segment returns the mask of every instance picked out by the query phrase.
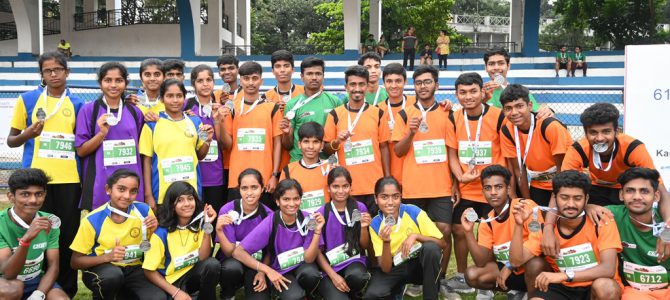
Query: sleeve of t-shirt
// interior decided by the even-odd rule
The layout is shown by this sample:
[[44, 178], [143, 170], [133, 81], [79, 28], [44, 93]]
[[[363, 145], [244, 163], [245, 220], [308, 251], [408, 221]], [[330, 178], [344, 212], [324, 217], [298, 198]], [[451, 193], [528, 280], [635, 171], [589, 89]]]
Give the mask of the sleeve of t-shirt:
[[329, 113], [327, 117], [326, 122], [324, 128], [324, 141], [326, 142], [330, 142], [336, 139], [337, 137], [337, 127], [334, 121], [334, 119], [331, 113]]
[[[405, 111], [401, 109], [401, 111], [395, 115], [395, 119], [394, 126], [391, 136], [391, 141], [396, 142], [400, 141], [401, 140], [408, 134], [409, 130], [408, 126], [407, 125], [404, 120], [400, 116], [400, 112]], [[408, 119], [409, 121], [409, 117], [408, 115]]]
[[447, 124], [447, 136], [446, 142], [448, 147], [455, 149], [458, 149], [458, 144], [456, 132], [456, 127], [454, 123], [449, 119], [446, 120]]
[[570, 146], [573, 142], [572, 138], [568, 130], [564, 127], [558, 122], [552, 122], [547, 128], [545, 133], [550, 144], [552, 155], [556, 155], [565, 154]]
[[418, 225], [421, 235], [432, 237], [438, 239], [443, 239], [443, 234], [437, 227], [433, 221], [429, 218], [425, 211], [421, 211], [417, 217], [417, 221]]
[[633, 166], [646, 168], [655, 169], [653, 161], [646, 148], [645, 144], [641, 144], [635, 148], [629, 157], [629, 164]]
[[60, 228], [56, 228], [49, 231], [47, 245], [47, 249], [59, 249]]
[[478, 231], [478, 243], [479, 245], [487, 248], [488, 249], [492, 249], [493, 245], [492, 232], [490, 226], [487, 225], [489, 224], [483, 224], [481, 222]]
[[573, 170], [582, 171], [583, 167], [583, 163], [582, 158], [574, 147], [570, 146], [569, 146], [567, 150], [562, 163], [561, 168], [562, 171], [569, 170]]
[[225, 133], [232, 137], [233, 123], [233, 119], [232, 114], [228, 114], [224, 119], [225, 131]]
[[70, 247], [71, 250], [78, 252], [82, 254], [87, 255], [91, 254], [95, 241], [96, 233], [93, 227], [87, 219], [83, 219], [81, 223], [74, 239]]
[[273, 133], [272, 136], [275, 137], [282, 135], [282, 131], [280, 127], [280, 123], [283, 118], [281, 111], [277, 108], [277, 104], [274, 104], [274, 108], [278, 110], [273, 114], [272, 119], [272, 129]]
[[140, 154], [149, 157], [153, 157], [154, 152], [153, 151], [153, 143], [152, 141], [153, 137], [153, 133], [149, 126], [145, 124], [142, 129], [139, 141], [139, 150]]
[[540, 256], [542, 252], [541, 245], [542, 234], [543, 233], [540, 232], [532, 234], [529, 235], [527, 240], [524, 242], [523, 246], [530, 252], [534, 255], [536, 256]]
[[510, 127], [504, 126], [501, 129], [500, 140], [501, 150], [504, 158], [516, 158], [517, 156], [516, 151], [516, 147], [514, 141], [510, 140], [506, 135], [501, 132], [506, 131], [508, 131]]
[[81, 147], [84, 143], [92, 138], [94, 134], [90, 130], [91, 116], [92, 112], [87, 106], [78, 113], [76, 118], [75, 135], [75, 147]]
[[531, 102], [533, 106], [532, 110], [533, 112], [537, 112], [539, 109], [540, 108], [538, 103], [533, 94], [529, 93], [529, 99]]
[[610, 249], [616, 249], [618, 253], [622, 251], [622, 246], [618, 229], [616, 222], [607, 222], [603, 225], [602, 222], [598, 225], [598, 247], [599, 251]]
[[164, 256], [165, 250], [165, 246], [162, 239], [157, 235], [153, 234], [150, 239], [151, 247], [144, 255], [144, 258], [142, 266], [143, 269], [151, 271], [155, 271], [159, 268], [165, 267]]
[[24, 130], [27, 125], [27, 114], [24, 101], [20, 95], [15, 104], [11, 121], [10, 122], [10, 127], [20, 130]]
[[240, 245], [243, 249], [249, 253], [254, 253], [264, 248], [268, 245], [268, 241], [271, 234], [273, 217], [272, 215], [269, 215], [241, 241]]
[[[373, 228], [372, 226], [369, 226], [370, 239], [372, 243], [375, 255], [378, 257], [382, 255], [383, 243], [383, 242], [380, 237]], [[384, 225], [380, 225], [381, 228]]]
[[380, 143], [388, 142], [390, 140], [391, 134], [388, 125], [389, 118], [388, 113], [387, 113], [382, 110], [382, 115], [379, 124], [379, 130], [378, 139]]

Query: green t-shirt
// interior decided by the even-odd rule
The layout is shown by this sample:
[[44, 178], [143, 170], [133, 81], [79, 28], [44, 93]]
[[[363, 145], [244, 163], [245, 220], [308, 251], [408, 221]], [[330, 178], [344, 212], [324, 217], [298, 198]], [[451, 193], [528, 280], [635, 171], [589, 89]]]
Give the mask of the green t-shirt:
[[366, 39], [364, 43], [364, 48], [365, 46], [366, 51], [373, 52], [374, 52], [377, 45], [377, 42], [373, 39]]
[[[617, 225], [623, 248], [621, 255], [625, 265], [619, 270], [622, 274], [622, 279], [629, 285], [636, 287], [648, 287], [655, 288], [660, 287], [662, 283], [668, 283], [668, 270], [670, 270], [670, 261], [666, 260], [659, 265], [665, 269], [665, 274], [649, 274], [648, 271], [653, 271], [652, 267], [656, 266], [658, 268], [656, 249], [656, 244], [657, 238], [653, 236], [652, 230], [645, 232], [640, 231], [632, 222], [634, 222], [630, 217], [628, 209], [623, 205], [611, 205], [607, 207], [613, 214]], [[662, 222], [663, 220], [657, 218], [656, 222]], [[628, 268], [626, 268], [627, 263], [632, 263], [638, 266], [628, 264]], [[658, 210], [656, 210], [655, 216], [659, 216]], [[650, 268], [639, 268], [641, 266]]]
[[557, 52], [555, 57], [559, 60], [560, 63], [566, 63], [568, 62], [568, 58], [570, 58], [570, 54], [561, 52], [559, 52], [561, 51]]
[[[302, 154], [298, 146], [299, 139], [298, 136], [298, 130], [305, 122], [315, 122], [324, 126], [329, 112], [342, 104], [341, 100], [338, 97], [323, 91], [319, 96], [313, 99], [297, 109], [295, 112], [295, 117], [290, 121], [294, 132], [294, 142], [293, 147], [290, 151], [291, 162], [296, 161], [302, 158]], [[300, 94], [289, 101], [286, 105], [284, 112], [285, 114], [292, 110], [300, 102], [308, 98], [304, 94]]]
[[572, 60], [572, 61], [577, 62], [585, 62], [586, 60], [586, 55], [583, 54], [583, 52], [578, 53], [580, 54], [574, 53], [573, 52], [570, 56]]
[[[494, 90], [491, 97], [487, 102], [490, 105], [502, 109], [502, 105], [500, 101], [500, 97], [503, 90], [502, 88], [497, 88], [499, 89]], [[533, 112], [537, 112], [539, 110], [539, 106], [536, 100], [533, 95], [533, 94], [529, 93], [529, 98], [533, 106], [532, 110]]]
[[[388, 98], [388, 94], [386, 90], [383, 86], [380, 86], [378, 97], [376, 92], [371, 93], [366, 91], [365, 96], [365, 101], [369, 104], [374, 106], [384, 101]], [[344, 104], [348, 103], [349, 99], [349, 95], [347, 93], [343, 101]]]
[[[46, 251], [49, 249], [59, 249], [58, 241], [60, 233], [60, 229], [51, 229], [48, 234], [43, 230], [31, 241], [23, 268], [18, 274], [17, 279], [25, 282], [40, 276], [44, 273], [46, 258]], [[18, 238], [23, 237], [27, 230], [13, 222], [9, 216], [9, 208], [0, 212], [0, 249], [10, 248], [13, 252], [18, 246]], [[39, 211], [37, 216], [48, 216], [51, 214]]]

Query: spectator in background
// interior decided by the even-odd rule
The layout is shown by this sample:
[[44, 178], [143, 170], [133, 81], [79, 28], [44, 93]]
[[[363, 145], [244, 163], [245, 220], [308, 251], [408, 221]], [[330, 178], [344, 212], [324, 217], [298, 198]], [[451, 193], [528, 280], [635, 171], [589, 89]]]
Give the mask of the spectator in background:
[[409, 70], [412, 71], [414, 67], [414, 64], [416, 48], [418, 45], [418, 41], [416, 36], [414, 32], [414, 27], [409, 27], [402, 40], [401, 47], [403, 50], [403, 67], [407, 68], [407, 63], [409, 58]]
[[433, 51], [431, 48], [432, 47], [428, 44], [426, 44], [423, 51], [422, 50], [421, 55], [420, 62], [421, 64], [432, 65]]
[[368, 34], [367, 39], [364, 41], [361, 53], [374, 52], [375, 52], [377, 47], [377, 43], [374, 38], [374, 35], [372, 34]]
[[571, 58], [569, 54], [567, 52], [567, 48], [565, 45], [561, 45], [559, 49], [561, 50], [556, 54], [555, 70], [556, 72], [556, 77], [559, 77], [559, 70], [564, 69], [568, 70], [567, 71], [566, 77], [570, 77], [571, 67]]
[[63, 39], [61, 39], [60, 42], [57, 47], [57, 50], [64, 55], [69, 59], [71, 58], [72, 54], [71, 47], [70, 43]]
[[576, 46], [575, 49], [574, 53], [571, 57], [572, 64], [571, 65], [572, 77], [575, 77], [575, 70], [578, 69], [582, 69], [583, 71], [583, 77], [586, 77], [587, 69], [586, 57], [582, 52], [581, 46]]
[[436, 42], [437, 46], [436, 51], [438, 55], [438, 60], [439, 68], [442, 69], [444, 65], [445, 71], [447, 68], [447, 57], [450, 53], [450, 47], [449, 49], [450, 40], [447, 34], [446, 30], [440, 30], [440, 34]]
[[379, 41], [377, 44], [376, 51], [380, 56], [383, 60], [384, 55], [389, 52], [389, 45], [387, 41], [385, 40], [385, 36], [382, 34], [380, 37]]

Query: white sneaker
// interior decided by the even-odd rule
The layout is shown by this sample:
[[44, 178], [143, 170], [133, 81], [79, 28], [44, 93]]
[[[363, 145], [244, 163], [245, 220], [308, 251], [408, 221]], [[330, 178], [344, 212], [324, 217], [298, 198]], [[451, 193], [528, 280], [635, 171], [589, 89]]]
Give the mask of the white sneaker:
[[510, 300], [526, 300], [527, 298], [527, 293], [525, 292], [520, 291], [516, 290], [509, 290], [511, 291], [507, 292], [507, 299]]
[[411, 297], [416, 298], [414, 297], [419, 297], [423, 294], [423, 290], [422, 285], [407, 284], [405, 288], [404, 294]]
[[477, 292], [475, 300], [489, 300], [493, 299], [494, 295], [494, 292], [490, 290], [486, 290], [478, 289]]
[[452, 290], [445, 284], [443, 285], [441, 284], [439, 289], [440, 295], [444, 300], [460, 300], [462, 299], [460, 295]]
[[458, 273], [453, 276], [450, 279], [446, 280], [446, 285], [452, 290], [459, 293], [470, 293], [474, 292], [475, 289], [469, 286], [466, 282], [464, 278], [464, 275]]

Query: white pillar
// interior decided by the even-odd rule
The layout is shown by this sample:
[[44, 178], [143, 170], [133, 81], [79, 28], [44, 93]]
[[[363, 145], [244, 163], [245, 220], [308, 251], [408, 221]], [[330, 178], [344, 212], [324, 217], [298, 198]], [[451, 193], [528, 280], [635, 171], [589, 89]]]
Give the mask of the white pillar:
[[[204, 43], [208, 44], [210, 43], [214, 44], [210, 47], [216, 47], [216, 49], [210, 49], [206, 52], [215, 52], [214, 56], [215, 55], [219, 55], [222, 47], [222, 23], [223, 15], [222, 8], [223, 0], [208, 0], [208, 25], [207, 23], [208, 31], [207, 29], [208, 35], [202, 39]], [[216, 38], [216, 41], [212, 42], [211, 39]]]
[[344, 49], [345, 53], [349, 52], [358, 53], [359, 50], [361, 30], [361, 0], [343, 0], [344, 28]]
[[75, 5], [75, 1], [62, 1], [59, 3], [60, 17], [60, 33], [61, 39], [70, 40], [70, 36], [72, 31], [74, 27], [73, 20], [74, 22]]
[[369, 19], [369, 33], [374, 35], [375, 39], [378, 40], [382, 33], [382, 0], [370, 0]]
[[[201, 35], [200, 12], [200, 6], [201, 4], [199, 0], [190, 0], [191, 11], [193, 23], [194, 35], [194, 45], [195, 55], [197, 56], [201, 54]], [[116, 0], [119, 1], [121, 0]]]
[[[228, 19], [231, 21], [232, 30], [231, 31], [232, 35], [231, 44], [234, 46], [238, 45], [237, 44], [238, 30], [237, 22], [238, 24], [238, 2], [237, 0], [233, 0], [233, 10], [232, 19]], [[237, 55], [238, 51], [237, 52], [237, 47], [234, 47], [234, 50], [233, 55]]]
[[523, 0], [512, 0], [510, 7], [510, 33], [509, 42], [516, 42], [516, 50], [510, 44], [510, 52], [520, 51], [522, 45], [523, 33]]
[[245, 14], [244, 23], [242, 23], [244, 32], [245, 47], [246, 51], [246, 55], [251, 55], [251, 22], [250, 24], [251, 18], [251, 9], [250, 0], [244, 0], [245, 2], [245, 6], [244, 10]]
[[110, 26], [119, 25], [116, 23], [120, 23], [121, 15], [121, 11], [115, 11], [121, 9], [121, 0], [105, 0], [105, 9], [108, 11], [113, 11], [113, 13], [109, 13], [107, 14], [108, 20], [108, 24], [112, 25]]
[[25, 55], [40, 54], [40, 44], [39, 40], [43, 33], [39, 32], [40, 15], [39, 14], [38, 0], [10, 0], [12, 11], [17, 32], [17, 51], [19, 55]]

